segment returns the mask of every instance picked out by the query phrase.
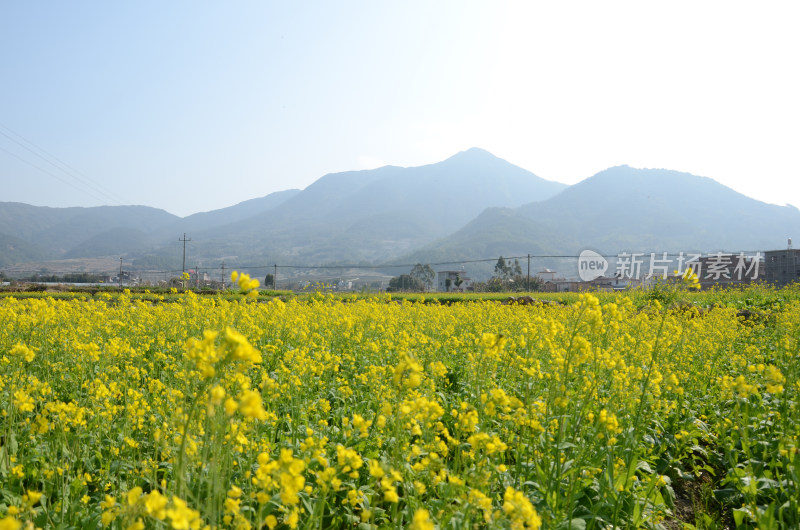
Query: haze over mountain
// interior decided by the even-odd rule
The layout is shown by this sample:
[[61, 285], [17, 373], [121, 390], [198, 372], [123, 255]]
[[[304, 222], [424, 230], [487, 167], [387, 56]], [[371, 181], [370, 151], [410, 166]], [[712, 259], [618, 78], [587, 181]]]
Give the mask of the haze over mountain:
[[545, 199], [566, 188], [564, 184], [548, 181], [479, 149], [470, 149], [439, 163], [418, 167], [406, 168], [387, 166], [378, 169], [328, 174], [275, 208], [248, 219], [199, 234], [197, 239], [205, 239], [209, 253], [212, 247], [226, 248], [228, 255], [246, 256], [251, 248], [268, 249], [271, 256], [306, 260], [310, 263], [380, 261], [390, 259], [458, 229], [488, 206], [519, 206], [529, 201]]
[[186, 251], [192, 265], [216, 266], [224, 258], [227, 263], [312, 265], [352, 263], [430, 262], [530, 254], [575, 254], [586, 247], [612, 254], [622, 251], [667, 251], [764, 250], [781, 246], [787, 236], [800, 233], [800, 213], [796, 208], [771, 205], [746, 197], [710, 179], [676, 171], [613, 167], [570, 187], [544, 179], [476, 147], [435, 164], [406, 168], [393, 166], [325, 175], [303, 190], [287, 190], [225, 208], [181, 218], [160, 210], [143, 206], [80, 208], [50, 208], [0, 202], [0, 266], [24, 262], [83, 257], [123, 256], [139, 268], [180, 269], [182, 248], [177, 239], [185, 233], [192, 239]]
[[7, 203], [0, 203], [0, 239], [2, 246], [0, 257], [0, 266], [6, 266], [14, 263], [71, 257], [75, 256], [88, 257], [99, 255], [119, 254], [120, 245], [137, 250], [148, 238], [147, 234], [179, 219], [175, 216], [164, 211], [144, 206], [116, 206], [56, 208], [33, 206], [21, 203]]
[[625, 165], [605, 170], [570, 187], [548, 200], [532, 202], [515, 209], [489, 208], [467, 225], [445, 239], [436, 241], [410, 256], [410, 260], [464, 259], [478, 255], [577, 254], [588, 247], [612, 256], [622, 252], [677, 252], [752, 251], [781, 248], [789, 236], [800, 233], [800, 211], [793, 207], [768, 204], [749, 198], [709, 178], [663, 169], [636, 169]]

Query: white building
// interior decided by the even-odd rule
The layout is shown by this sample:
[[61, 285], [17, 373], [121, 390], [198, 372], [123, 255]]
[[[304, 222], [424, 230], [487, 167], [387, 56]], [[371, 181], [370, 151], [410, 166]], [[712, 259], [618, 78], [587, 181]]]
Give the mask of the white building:
[[463, 292], [472, 286], [472, 279], [467, 276], [464, 270], [459, 271], [437, 271], [437, 290], [441, 292]]
[[536, 273], [536, 276], [544, 282], [551, 282], [555, 281], [556, 270], [555, 272], [545, 267], [544, 269]]

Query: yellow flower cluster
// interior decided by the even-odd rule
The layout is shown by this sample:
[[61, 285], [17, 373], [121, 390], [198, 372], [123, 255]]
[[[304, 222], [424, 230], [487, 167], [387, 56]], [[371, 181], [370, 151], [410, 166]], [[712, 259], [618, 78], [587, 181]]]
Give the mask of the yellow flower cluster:
[[250, 296], [254, 297], [258, 294], [257, 290], [260, 285], [259, 279], [251, 278], [247, 273], [240, 273], [237, 271], [233, 271], [231, 275], [231, 281], [238, 284], [240, 291]]
[[699, 279], [696, 273], [693, 268], [687, 267], [682, 274], [677, 270], [674, 271], [674, 274], [680, 276], [682, 284], [689, 289], [699, 290], [701, 286], [700, 287]]
[[[337, 299], [329, 294], [259, 304], [187, 294], [153, 302], [125, 294], [58, 300], [46, 297], [0, 298], [0, 481], [0, 528], [101, 525], [117, 528], [195, 528], [406, 527], [554, 528], [574, 519], [596, 527], [657, 527], [673, 516], [664, 462], [686, 474], [694, 472], [703, 452], [714, 453], [714, 463], [727, 466], [725, 486], [736, 489], [745, 526], [766, 526], [767, 513], [779, 514], [791, 527], [797, 519], [775, 499], [800, 498], [800, 488], [789, 473], [798, 460], [800, 367], [800, 303], [784, 293], [775, 304], [757, 292], [765, 317], [745, 320], [736, 306], [686, 312], [615, 294], [570, 296], [568, 305], [507, 306], [488, 301], [452, 304], [388, 303], [385, 297]], [[246, 275], [234, 275], [241, 291], [252, 293], [259, 285]]]

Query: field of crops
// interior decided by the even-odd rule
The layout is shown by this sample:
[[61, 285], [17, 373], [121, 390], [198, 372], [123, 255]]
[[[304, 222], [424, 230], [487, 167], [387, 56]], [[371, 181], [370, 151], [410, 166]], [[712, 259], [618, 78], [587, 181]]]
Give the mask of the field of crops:
[[[799, 386], [800, 301], [784, 292], [759, 289], [718, 295], [720, 306], [697, 309], [709, 295], [674, 292], [663, 297], [574, 295], [567, 304], [518, 306], [489, 301], [465, 301], [448, 305], [390, 301], [387, 297], [339, 299], [321, 294], [302, 300], [202, 297], [188, 293], [166, 300], [107, 294], [59, 300], [46, 296], [0, 299], [0, 529], [36, 528], [399, 528], [800, 528], [800, 407], [796, 398]], [[746, 299], [759, 305], [742, 311]]]

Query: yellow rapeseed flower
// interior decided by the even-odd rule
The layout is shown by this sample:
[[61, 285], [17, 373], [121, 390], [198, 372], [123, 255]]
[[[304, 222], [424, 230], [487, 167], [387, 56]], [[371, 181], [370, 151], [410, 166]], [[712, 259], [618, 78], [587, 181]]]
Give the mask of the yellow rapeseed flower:
[[425, 509], [419, 509], [415, 511], [412, 520], [408, 530], [434, 530], [435, 527], [433, 523], [430, 519], [430, 513]]

